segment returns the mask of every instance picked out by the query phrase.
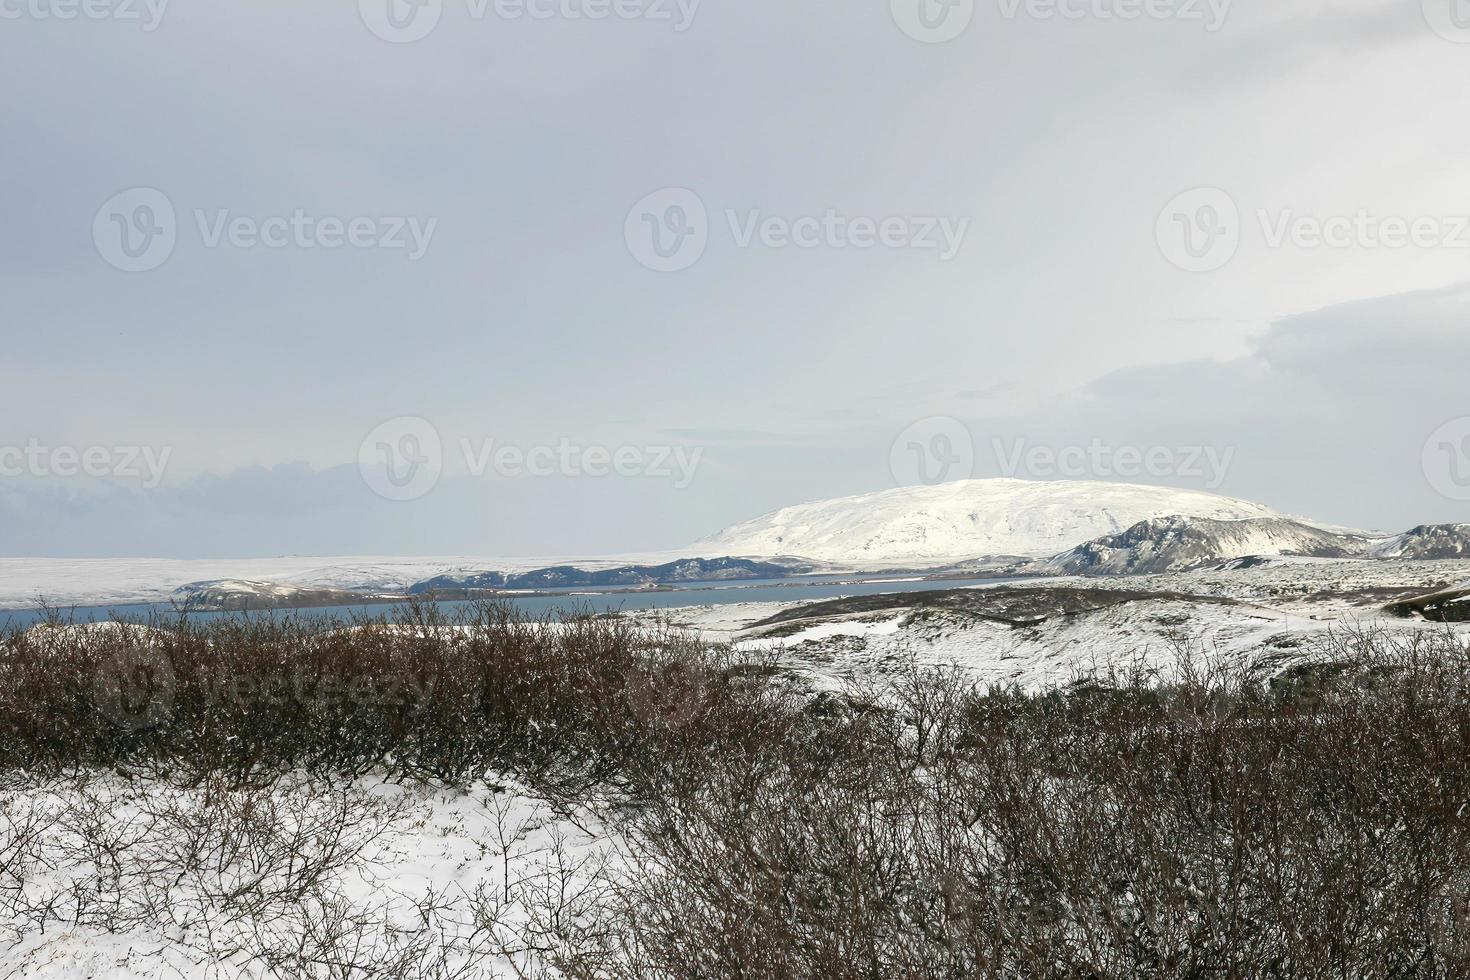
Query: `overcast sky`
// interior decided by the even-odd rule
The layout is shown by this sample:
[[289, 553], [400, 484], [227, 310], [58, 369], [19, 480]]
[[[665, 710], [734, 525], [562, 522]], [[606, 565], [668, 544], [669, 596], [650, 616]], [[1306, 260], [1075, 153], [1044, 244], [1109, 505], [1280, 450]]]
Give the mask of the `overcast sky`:
[[1470, 80], [1470, 4], [1454, 0], [886, 0], [796, 5], [780, 0], [343, 0], [306, 4], [137, 0], [0, 0], [0, 330], [0, 555], [261, 557], [279, 554], [593, 554], [674, 547], [784, 504], [957, 476], [1096, 477], [1212, 489], [1332, 523], [1389, 529], [1470, 517], [1470, 186], [1464, 93]]

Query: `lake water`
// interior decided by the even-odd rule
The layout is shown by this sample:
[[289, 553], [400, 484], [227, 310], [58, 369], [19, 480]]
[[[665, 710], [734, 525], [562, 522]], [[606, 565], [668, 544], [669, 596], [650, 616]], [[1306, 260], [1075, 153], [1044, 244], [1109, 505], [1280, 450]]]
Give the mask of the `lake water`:
[[[534, 619], [551, 619], [568, 612], [610, 612], [752, 602], [809, 602], [844, 597], [992, 585], [1010, 580], [991, 578], [917, 581], [876, 578], [821, 576], [787, 579], [685, 584], [666, 591], [617, 593], [572, 591], [524, 596], [509, 595], [501, 597]], [[395, 606], [389, 602], [295, 610], [277, 610], [254, 612], [192, 612], [188, 614], [195, 622], [241, 615], [333, 619], [392, 617]], [[173, 616], [176, 610], [167, 603], [80, 607], [64, 611], [64, 617], [80, 623], [116, 619], [146, 619], [153, 615]], [[27, 627], [45, 618], [40, 610], [0, 611], [0, 627]], [[448, 615], [473, 604], [466, 601], [443, 601], [434, 604]]]

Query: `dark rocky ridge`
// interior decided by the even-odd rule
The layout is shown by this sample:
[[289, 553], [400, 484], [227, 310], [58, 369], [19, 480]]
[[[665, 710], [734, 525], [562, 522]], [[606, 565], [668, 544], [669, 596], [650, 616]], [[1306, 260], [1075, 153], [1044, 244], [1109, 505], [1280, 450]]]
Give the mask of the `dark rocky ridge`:
[[1228, 560], [1263, 555], [1278, 555], [1321, 558], [1346, 558], [1364, 555], [1372, 540], [1364, 536], [1333, 531], [1286, 519], [1259, 519], [1231, 521], [1169, 517], [1140, 523], [1119, 534], [1096, 539], [1061, 555], [1048, 564], [1062, 574], [1099, 576], [1151, 574], [1189, 570]]
[[1448, 524], [1444, 525], [1422, 525], [1394, 538], [1387, 544], [1374, 549], [1374, 557], [1431, 560], [1438, 560], [1470, 557], [1470, 524]]
[[570, 566], [556, 566], [514, 575], [497, 572], [439, 576], [416, 584], [410, 588], [410, 595], [471, 591], [517, 591], [574, 588], [638, 587], [696, 582], [735, 581], [789, 577], [811, 571], [810, 567], [733, 558], [687, 559], [654, 566], [627, 566], [598, 570], [588, 570]]
[[1431, 621], [1449, 623], [1470, 622], [1470, 586], [1445, 590], [1396, 602], [1386, 607], [1386, 611], [1392, 614], [1405, 617], [1418, 616]]

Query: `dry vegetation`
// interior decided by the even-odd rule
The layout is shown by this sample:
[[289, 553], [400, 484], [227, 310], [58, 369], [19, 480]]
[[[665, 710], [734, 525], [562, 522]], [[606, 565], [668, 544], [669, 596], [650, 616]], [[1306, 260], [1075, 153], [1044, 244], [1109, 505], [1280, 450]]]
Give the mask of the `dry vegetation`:
[[[43, 783], [72, 787], [56, 807], [0, 807], [0, 913], [20, 932], [70, 924], [124, 931], [137, 922], [164, 923], [214, 956], [284, 977], [471, 977], [518, 970], [521, 975], [626, 978], [1412, 978], [1470, 977], [1470, 657], [1457, 635], [1341, 636], [1331, 652], [1267, 673], [1182, 669], [1166, 680], [1124, 672], [1047, 692], [977, 689], [958, 673], [916, 672], [867, 687], [815, 694], [783, 676], [777, 665], [603, 617], [537, 626], [489, 605], [452, 622], [415, 607], [391, 623], [322, 626], [264, 619], [83, 628], [54, 624], [7, 638], [0, 656], [0, 777], [10, 789]], [[332, 884], [400, 814], [351, 787], [363, 777], [471, 788], [508, 773], [564, 808], [595, 802], [619, 838], [620, 863], [594, 874], [566, 869], [513, 915], [495, 882], [455, 898], [424, 898], [412, 928], [388, 929], [338, 900]], [[127, 821], [91, 786], [130, 786]], [[244, 925], [212, 943], [198, 937], [226, 921]], [[67, 888], [34, 886], [66, 866]]]

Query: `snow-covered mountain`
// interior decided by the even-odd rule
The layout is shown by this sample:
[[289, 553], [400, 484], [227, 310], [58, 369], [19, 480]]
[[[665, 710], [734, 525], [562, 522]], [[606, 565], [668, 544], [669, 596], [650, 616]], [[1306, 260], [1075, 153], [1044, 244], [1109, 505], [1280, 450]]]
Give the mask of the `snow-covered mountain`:
[[1330, 530], [1283, 518], [1261, 518], [1227, 521], [1173, 516], [1139, 523], [1120, 534], [1101, 537], [1056, 557], [1050, 564], [1061, 574], [1118, 575], [1153, 574], [1187, 570], [1228, 560], [1261, 556], [1293, 556], [1323, 558], [1345, 558], [1363, 555], [1374, 539], [1362, 535]]
[[1096, 538], [1119, 533], [1144, 521], [1176, 515], [1213, 520], [1283, 519], [1268, 507], [1204, 492], [1106, 482], [1038, 482], [993, 478], [898, 489], [789, 507], [732, 527], [695, 544], [689, 551], [707, 556], [722, 555], [749, 557], [790, 556], [819, 561], [868, 565], [956, 562], [986, 556], [1050, 557]]
[[1470, 557], [1470, 524], [1454, 524], [1450, 525], [1423, 525], [1381, 542], [1371, 550], [1372, 557], [1397, 559], [1401, 558], [1433, 560]]

